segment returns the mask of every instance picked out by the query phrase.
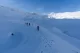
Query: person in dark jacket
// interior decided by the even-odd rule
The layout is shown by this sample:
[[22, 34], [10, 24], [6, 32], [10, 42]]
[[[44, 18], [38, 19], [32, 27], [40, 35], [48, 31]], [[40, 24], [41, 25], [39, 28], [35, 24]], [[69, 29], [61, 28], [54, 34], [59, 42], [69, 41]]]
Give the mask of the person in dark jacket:
[[12, 33], [11, 35], [13, 36], [15, 34]]
[[24, 23], [27, 25], [28, 27], [28, 23]]
[[29, 25], [30, 27], [30, 22]]
[[37, 30], [39, 31], [39, 26], [37, 26]]

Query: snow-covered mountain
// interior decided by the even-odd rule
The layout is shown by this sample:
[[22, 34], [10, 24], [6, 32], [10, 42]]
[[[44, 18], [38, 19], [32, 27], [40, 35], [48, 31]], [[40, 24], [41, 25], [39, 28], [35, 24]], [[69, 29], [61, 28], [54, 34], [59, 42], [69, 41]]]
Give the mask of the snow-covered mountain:
[[[79, 35], [80, 34], [76, 35], [79, 31], [79, 26], [78, 26], [80, 21], [78, 20], [63, 20], [49, 19], [47, 15], [43, 15], [35, 13], [28, 13], [20, 11], [5, 7], [1, 6], [0, 9], [0, 53], [80, 53], [80, 40]], [[40, 28], [40, 29], [38, 32], [37, 27], [38, 25]], [[30, 26], [26, 24], [26, 23], [30, 23]]]

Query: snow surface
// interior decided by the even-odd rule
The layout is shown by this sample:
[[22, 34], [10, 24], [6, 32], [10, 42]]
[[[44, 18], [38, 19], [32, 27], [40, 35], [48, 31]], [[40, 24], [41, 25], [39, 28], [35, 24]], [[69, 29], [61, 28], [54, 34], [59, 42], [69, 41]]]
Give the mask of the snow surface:
[[[80, 53], [80, 40], [79, 33], [78, 33], [79, 31], [79, 25], [80, 27], [79, 23], [80, 21], [78, 20], [79, 21], [75, 20], [59, 20], [51, 19], [47, 18], [47, 15], [42, 15], [34, 13], [27, 13], [19, 11], [9, 8], [1, 6], [0, 9], [0, 53]], [[37, 28], [35, 28], [39, 25], [40, 26], [40, 30], [38, 31], [37, 32]], [[29, 26], [24, 23], [28, 22], [32, 24]], [[10, 35], [13, 33], [15, 35]], [[77, 33], [79, 34], [77, 35], [76, 35]]]

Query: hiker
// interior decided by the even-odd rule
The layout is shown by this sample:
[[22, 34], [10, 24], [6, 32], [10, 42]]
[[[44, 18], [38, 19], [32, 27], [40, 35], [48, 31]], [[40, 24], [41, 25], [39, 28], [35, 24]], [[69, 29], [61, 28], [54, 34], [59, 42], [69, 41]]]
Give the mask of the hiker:
[[37, 30], [39, 31], [39, 26], [37, 26]]
[[12, 33], [11, 35], [13, 36], [15, 34]]
[[24, 23], [27, 25], [28, 27], [28, 23]]
[[30, 22], [29, 25], [30, 27]]

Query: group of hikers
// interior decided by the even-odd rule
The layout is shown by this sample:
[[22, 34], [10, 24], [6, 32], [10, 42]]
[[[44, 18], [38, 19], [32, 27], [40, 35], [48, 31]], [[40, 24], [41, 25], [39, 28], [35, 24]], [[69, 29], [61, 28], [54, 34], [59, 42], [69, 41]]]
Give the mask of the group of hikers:
[[[26, 22], [28, 23], [24, 23], [28, 26], [32, 25], [31, 24], [31, 23]], [[39, 32], [39, 26], [36, 27]]]
[[26, 22], [28, 23], [24, 23], [28, 26], [30, 26], [30, 23]]
[[[31, 24], [31, 23], [26, 22], [28, 23], [24, 23], [28, 26], [32, 25]], [[36, 26], [36, 27], [36, 28], [38, 32], [40, 27], [38, 26]], [[12, 37], [14, 34], [15, 33], [11, 33]]]

